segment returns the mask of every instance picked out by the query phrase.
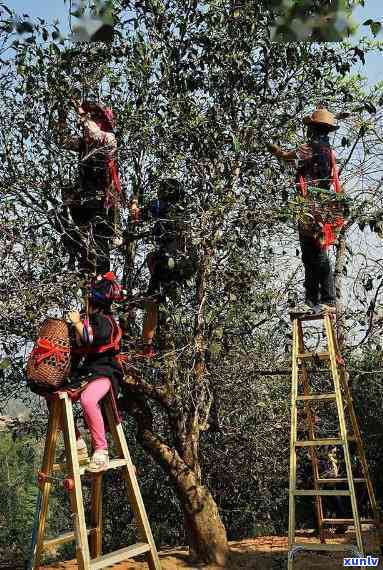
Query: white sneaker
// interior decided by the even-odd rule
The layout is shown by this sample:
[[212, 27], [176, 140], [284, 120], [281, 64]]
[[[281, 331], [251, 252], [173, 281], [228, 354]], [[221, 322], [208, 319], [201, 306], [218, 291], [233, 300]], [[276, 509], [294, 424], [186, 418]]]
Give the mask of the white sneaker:
[[86, 468], [87, 471], [97, 473], [95, 472], [100, 472], [108, 469], [109, 463], [108, 450], [96, 450], [93, 454], [91, 460], [89, 464]]
[[317, 312], [331, 313], [335, 313], [336, 312], [336, 308], [335, 305], [331, 304], [323, 303], [321, 303], [317, 305]]
[[309, 301], [307, 302], [296, 305], [289, 310], [289, 313], [304, 314], [314, 314], [315, 312], [315, 308], [314, 304]]

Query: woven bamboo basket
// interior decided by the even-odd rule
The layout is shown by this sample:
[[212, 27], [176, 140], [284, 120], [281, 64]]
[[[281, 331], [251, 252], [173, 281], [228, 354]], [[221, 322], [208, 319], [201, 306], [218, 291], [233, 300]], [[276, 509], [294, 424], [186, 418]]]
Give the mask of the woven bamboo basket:
[[58, 389], [62, 386], [70, 372], [71, 368], [71, 348], [73, 345], [73, 340], [69, 325], [64, 320], [49, 318], [44, 321], [33, 349], [29, 357], [26, 368], [26, 374], [28, 383], [32, 389], [51, 391]]

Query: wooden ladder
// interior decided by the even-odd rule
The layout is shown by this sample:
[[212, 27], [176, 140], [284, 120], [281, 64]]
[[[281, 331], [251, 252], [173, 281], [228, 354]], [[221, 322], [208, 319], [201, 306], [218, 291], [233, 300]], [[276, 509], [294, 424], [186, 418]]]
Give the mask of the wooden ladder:
[[[110, 460], [109, 469], [121, 468], [127, 488], [128, 497], [139, 532], [141, 542], [102, 556], [102, 484], [104, 471], [97, 473], [87, 473], [86, 466], [80, 465], [78, 461], [72, 403], [66, 392], [57, 392], [51, 400], [47, 435], [41, 472], [38, 474], [39, 490], [28, 570], [39, 570], [43, 551], [51, 547], [72, 541], [76, 541], [76, 556], [79, 570], [93, 570], [102, 569], [137, 556], [145, 554], [148, 565], [150, 570], [161, 570], [161, 566], [137, 480], [136, 475], [122, 427], [111, 396], [107, 395], [104, 400], [104, 409], [118, 457]], [[52, 484], [60, 480], [69, 494], [73, 524], [73, 531], [67, 532], [55, 538], [45, 539], [45, 531], [49, 496]], [[91, 529], [86, 527], [81, 478], [86, 473], [91, 477]], [[63, 431], [65, 448], [66, 464], [54, 464], [58, 437], [61, 430]], [[61, 479], [55, 476], [56, 472], [66, 473]]]
[[[295, 555], [300, 551], [350, 551], [357, 556], [364, 556], [361, 525], [374, 523], [380, 546], [380, 515], [369, 474], [367, 462], [344, 366], [334, 329], [333, 315], [327, 312], [319, 314], [292, 314], [293, 330], [291, 415], [289, 503], [289, 539], [288, 570], [292, 570]], [[302, 496], [315, 496], [316, 514], [318, 523], [320, 542], [306, 543], [296, 541], [296, 498]], [[339, 429], [337, 437], [322, 439], [316, 438], [315, 427], [315, 413], [312, 407], [313, 402], [336, 402]], [[343, 449], [346, 477], [329, 479], [321, 477], [321, 473], [317, 450], [322, 446], [338, 446]], [[303, 321], [323, 320], [328, 351], [318, 352], [307, 352], [304, 344]], [[331, 373], [334, 391], [323, 394], [313, 393], [309, 380], [309, 368], [306, 363], [318, 364], [322, 361], [327, 361]], [[325, 518], [322, 496], [351, 497], [352, 519]], [[297, 489], [297, 450], [307, 447], [313, 470], [313, 490]], [[354, 525], [356, 537], [356, 545], [344, 544], [326, 544], [325, 535], [325, 526], [348, 525]], [[360, 520], [355, 489], [356, 484], [366, 484], [373, 519]], [[298, 402], [303, 402], [306, 427], [310, 439], [298, 441]], [[348, 442], [354, 442], [356, 449], [355, 454], [362, 469], [363, 477], [355, 478], [352, 468], [352, 456]], [[335, 487], [343, 483], [347, 489], [323, 488], [329, 485]], [[348, 433], [348, 424], [353, 432]]]

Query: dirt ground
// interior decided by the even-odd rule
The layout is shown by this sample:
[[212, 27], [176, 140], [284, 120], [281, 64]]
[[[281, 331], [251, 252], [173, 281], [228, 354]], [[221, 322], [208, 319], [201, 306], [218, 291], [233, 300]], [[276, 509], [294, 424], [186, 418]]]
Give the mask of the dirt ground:
[[[232, 542], [230, 544], [231, 551], [230, 558], [225, 566], [224, 570], [283, 570], [287, 568], [287, 538], [271, 536]], [[297, 554], [294, 570], [338, 570], [343, 569], [343, 553], [313, 553]], [[191, 562], [188, 557], [188, 551], [184, 548], [170, 548], [161, 550], [159, 554], [161, 562], [162, 570], [223, 570], [213, 565], [202, 565]], [[113, 570], [149, 570], [146, 562], [132, 561], [113, 565]], [[77, 564], [73, 561], [41, 567], [41, 570], [77, 570]], [[354, 542], [351, 532], [344, 537], [329, 540], [328, 543], [347, 543]], [[374, 536], [366, 533], [366, 542], [369, 552], [376, 550]], [[299, 542], [312, 542], [315, 540], [306, 535], [299, 537]], [[381, 562], [377, 568], [383, 570], [383, 566]], [[383, 563], [383, 556], [379, 558]]]

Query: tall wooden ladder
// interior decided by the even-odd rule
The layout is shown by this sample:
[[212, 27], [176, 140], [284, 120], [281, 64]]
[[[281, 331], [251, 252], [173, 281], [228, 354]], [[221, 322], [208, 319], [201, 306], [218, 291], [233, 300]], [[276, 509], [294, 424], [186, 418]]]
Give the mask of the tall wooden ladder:
[[[150, 570], [161, 570], [161, 566], [137, 480], [135, 471], [121, 424], [111, 395], [107, 395], [103, 401], [104, 409], [118, 457], [110, 460], [109, 469], [121, 468], [127, 488], [128, 497], [139, 533], [141, 542], [102, 556], [102, 484], [105, 471], [97, 473], [88, 473], [85, 466], [79, 463], [76, 446], [75, 427], [71, 400], [65, 392], [57, 392], [51, 400], [47, 435], [41, 471], [38, 476], [39, 490], [28, 570], [39, 570], [42, 556], [44, 550], [72, 541], [76, 542], [76, 556], [79, 570], [93, 570], [102, 569], [140, 555], [145, 555]], [[45, 539], [45, 531], [49, 496], [52, 484], [60, 481], [69, 494], [73, 526], [73, 530], [55, 538]], [[91, 478], [91, 528], [86, 529], [81, 477], [87, 473]], [[64, 437], [66, 464], [54, 464], [58, 437], [62, 429]], [[60, 479], [55, 473], [63, 473]]]
[[[320, 314], [291, 314], [293, 329], [291, 416], [290, 461], [289, 506], [289, 536], [288, 570], [293, 570], [294, 556], [301, 551], [350, 551], [357, 556], [363, 556], [365, 550], [362, 538], [361, 524], [374, 524], [380, 545], [380, 515], [369, 474], [367, 462], [355, 412], [343, 360], [341, 356], [334, 328], [334, 315], [325, 312]], [[296, 497], [309, 496], [315, 497], [316, 515], [318, 523], [320, 542], [305, 543], [296, 539]], [[336, 446], [343, 450], [346, 478], [324, 478], [317, 452], [321, 446]], [[315, 425], [317, 411], [313, 408], [319, 403], [324, 406], [328, 402], [336, 402], [338, 432], [337, 436], [324, 439], [317, 438]], [[322, 319], [324, 326], [324, 334], [327, 344], [327, 350], [322, 352], [310, 352], [305, 349], [303, 322]], [[326, 518], [323, 500], [326, 496], [350, 497], [351, 503], [352, 518]], [[313, 471], [313, 489], [297, 489], [297, 468], [298, 450], [307, 448]], [[357, 544], [332, 544], [326, 543], [325, 535], [326, 525], [354, 525]], [[323, 361], [327, 362], [326, 370], [331, 372], [333, 389], [328, 393], [317, 393], [313, 382], [310, 383], [310, 364], [319, 370], [318, 366]], [[373, 518], [360, 520], [355, 485], [365, 485]], [[298, 430], [302, 426], [298, 422], [298, 413], [299, 401], [303, 404], [303, 421], [310, 439], [298, 440]], [[358, 459], [363, 476], [358, 478], [353, 474], [353, 458]], [[350, 441], [355, 445], [355, 454], [350, 451]], [[344, 489], [338, 488], [343, 483]]]

